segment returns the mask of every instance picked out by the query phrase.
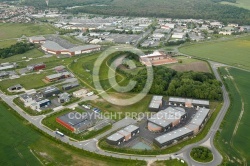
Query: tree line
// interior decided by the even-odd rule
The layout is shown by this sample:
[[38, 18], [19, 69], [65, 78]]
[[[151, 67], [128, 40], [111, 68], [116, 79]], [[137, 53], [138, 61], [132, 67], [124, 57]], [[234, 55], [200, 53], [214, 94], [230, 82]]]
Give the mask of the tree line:
[[11, 47], [5, 48], [0, 49], [0, 55], [2, 59], [10, 57], [18, 54], [22, 54], [36, 47], [35, 46], [33, 43], [19, 42], [15, 44], [10, 46]]
[[[218, 100], [222, 100], [222, 96], [221, 83], [217, 81], [213, 74], [209, 73], [197, 72], [190, 71], [186, 72], [179, 72], [172, 69], [161, 66], [153, 66], [154, 74], [154, 78], [152, 86], [149, 92], [151, 94], [160, 95], [177, 96], [184, 97], [201, 99]], [[146, 68], [143, 68], [135, 75], [128, 73], [125, 74], [127, 79], [131, 79], [137, 82], [136, 86], [132, 90], [132, 92], [141, 92], [145, 85], [147, 78], [147, 72]]]

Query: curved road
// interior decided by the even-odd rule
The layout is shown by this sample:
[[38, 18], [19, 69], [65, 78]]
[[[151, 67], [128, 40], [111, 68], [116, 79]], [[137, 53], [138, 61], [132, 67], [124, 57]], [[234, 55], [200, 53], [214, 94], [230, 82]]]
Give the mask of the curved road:
[[[46, 127], [41, 123], [42, 119], [46, 117], [46, 115], [35, 116], [31, 116], [24, 112], [21, 108], [17, 106], [13, 103], [13, 99], [17, 97], [16, 95], [12, 96], [8, 96], [0, 92], [0, 96], [6, 103], [20, 114], [20, 115], [38, 128], [50, 135], [57, 138], [66, 143], [68, 143], [75, 147], [107, 156], [112, 156], [118, 158], [135, 159], [140, 160], [144, 160], [150, 163], [157, 160], [168, 160], [171, 156], [175, 155], [179, 158], [183, 159], [190, 165], [201, 165], [212, 166], [219, 165], [222, 161], [222, 157], [215, 147], [213, 143], [214, 137], [225, 115], [228, 108], [229, 108], [230, 102], [228, 94], [223, 84], [222, 88], [224, 101], [224, 104], [219, 113], [208, 133], [205, 138], [198, 142], [193, 144], [188, 145], [179, 151], [173, 154], [166, 154], [154, 156], [149, 156], [133, 155], [110, 152], [100, 149], [97, 144], [99, 139], [108, 134], [118, 129], [126, 126], [130, 124], [136, 123], [136, 121], [132, 119], [128, 118], [124, 119], [113, 124], [112, 129], [96, 137], [96, 138], [84, 141], [80, 141], [76, 142], [72, 141], [66, 136], [62, 138], [57, 136], [53, 131]], [[189, 155], [190, 152], [193, 147], [199, 146], [200, 145], [206, 146], [211, 149], [214, 155], [214, 159], [212, 162], [205, 164], [198, 163], [192, 160]], [[220, 76], [216, 68], [224, 65], [210, 61], [211, 66], [214, 73], [217, 79], [221, 81]]]

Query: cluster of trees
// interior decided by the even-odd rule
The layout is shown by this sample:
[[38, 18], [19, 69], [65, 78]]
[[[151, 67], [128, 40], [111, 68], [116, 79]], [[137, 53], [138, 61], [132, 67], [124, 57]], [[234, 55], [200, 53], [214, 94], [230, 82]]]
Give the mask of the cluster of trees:
[[191, 155], [191, 157], [198, 161], [203, 161], [205, 162], [210, 161], [214, 158], [213, 157], [211, 150], [207, 149], [209, 148], [203, 147], [195, 147], [197, 148], [193, 148], [190, 155]]
[[[225, 23], [233, 22], [240, 24], [250, 24], [250, 12], [249, 10], [230, 5], [226, 5], [219, 3], [222, 0], [192, 0], [188, 1], [178, 0], [173, 1], [171, 0], [153, 0], [155, 1], [147, 0], [139, 0], [135, 1], [129, 0], [113, 0], [111, 3], [107, 0], [103, 3], [108, 5], [100, 5], [86, 6], [72, 9], [71, 12], [75, 14], [82, 13], [87, 13], [108, 15], [125, 16], [143, 16], [154, 17], [181, 18], [186, 19], [191, 18], [198, 19], [202, 18], [203, 19], [214, 19], [219, 20]], [[226, 0], [229, 2], [233, 1], [235, 0]]]
[[[214, 75], [210, 73], [195, 72], [191, 71], [187, 72], [178, 72], [174, 70], [167, 68], [163, 66], [157, 66], [153, 67], [154, 73], [154, 78], [152, 86], [149, 92], [151, 94], [166, 95], [173, 96], [177, 96], [193, 98], [201, 99], [218, 100], [222, 100], [221, 83], [215, 79]], [[147, 78], [147, 72], [146, 68], [139, 71], [136, 75], [126, 74], [128, 79], [132, 79], [138, 83], [131, 92], [140, 92], [144, 88]]]
[[7, 48], [4, 48], [0, 49], [0, 55], [2, 59], [7, 58], [14, 55], [21, 54], [22, 54], [34, 48], [36, 46], [32, 43], [19, 42]]

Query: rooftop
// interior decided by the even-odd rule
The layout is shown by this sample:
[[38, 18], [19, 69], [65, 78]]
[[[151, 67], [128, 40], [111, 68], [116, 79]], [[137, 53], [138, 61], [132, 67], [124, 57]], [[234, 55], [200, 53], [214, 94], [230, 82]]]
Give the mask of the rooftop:
[[131, 133], [132, 132], [140, 128], [134, 125], [130, 125], [125, 128], [123, 129], [126, 131]]
[[193, 131], [185, 127], [183, 127], [178, 129], [163, 135], [156, 138], [154, 139], [161, 144], [162, 144], [169, 141], [173, 140], [181, 136], [189, 133]]
[[124, 138], [124, 136], [118, 133], [115, 133], [113, 134], [106, 139], [113, 141], [117, 141], [123, 138]]
[[80, 117], [75, 115], [77, 114], [81, 114], [75, 111], [71, 112], [70, 112], [59, 117], [58, 117], [59, 119], [73, 127], [78, 128], [82, 125], [84, 125], [87, 120], [88, 122], [87, 114], [85, 117], [84, 115], [79, 118], [76, 117]]

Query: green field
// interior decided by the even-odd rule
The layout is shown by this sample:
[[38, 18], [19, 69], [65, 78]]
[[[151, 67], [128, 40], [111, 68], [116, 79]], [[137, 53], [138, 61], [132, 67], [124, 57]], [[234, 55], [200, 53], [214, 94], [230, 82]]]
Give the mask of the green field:
[[180, 160], [175, 159], [171, 159], [171, 160], [162, 161], [158, 161], [154, 162], [151, 166], [187, 166], [187, 163], [184, 162], [183, 164]]
[[43, 35], [47, 34], [51, 34], [55, 33], [55, 28], [51, 26], [48, 24], [27, 24], [9, 23], [0, 23], [0, 40], [14, 38], [19, 38], [23, 36], [23, 35], [28, 36]]
[[65, 165], [74, 165], [78, 166], [82, 165], [91, 166], [93, 165], [98, 166], [118, 166], [116, 165], [124, 166], [131, 165], [129, 166], [146, 165], [146, 163], [141, 161], [135, 161], [109, 158], [101, 156], [91, 153], [76, 149], [69, 148], [62, 144], [44, 136], [32, 128], [28, 122], [22, 120], [18, 117], [14, 115], [14, 111], [8, 108], [4, 103], [0, 102], [0, 122], [1, 126], [0, 141], [1, 141], [0, 148], [0, 165]]
[[9, 47], [12, 45], [16, 44], [17, 40], [3, 40], [5, 41], [0, 41], [0, 49], [4, 48]]
[[216, 42], [207, 42], [198, 44], [188, 45], [180, 48], [180, 52], [193, 56], [210, 60], [216, 61], [230, 65], [246, 69], [250, 69], [250, 53], [249, 55], [250, 49], [250, 36], [246, 37], [245, 37], [232, 40]]
[[250, 1], [248, 0], [236, 0], [236, 3], [224, 2], [224, 1], [220, 3], [224, 4], [231, 5], [243, 8], [250, 10]]
[[[4, 59], [0, 59], [0, 63], [9, 62], [25, 61], [26, 60], [29, 58], [35, 58], [43, 56], [44, 54], [43, 52], [37, 49], [32, 49], [32, 50], [25, 52], [27, 53], [21, 54], [20, 54], [12, 56], [9, 57]], [[27, 57], [24, 59], [22, 59], [22, 57]]]
[[241, 165], [250, 163], [250, 136], [249, 129], [250, 125], [249, 121], [250, 115], [250, 91], [249, 87], [250, 77], [249, 78], [250, 73], [245, 71], [240, 70], [231, 68], [222, 68], [220, 70], [227, 86], [231, 97], [231, 106], [227, 113], [227, 114], [221, 126], [222, 130], [217, 136], [216, 143], [219, 148], [224, 154], [225, 160], [231, 165]]
[[47, 84], [41, 79], [44, 79], [47, 75], [54, 74], [51, 72], [46, 72], [46, 71], [39, 74], [33, 73], [35, 74], [22, 76], [19, 78], [13, 79], [9, 79], [1, 81], [0, 82], [0, 88], [1, 90], [6, 92], [9, 87], [17, 84], [21, 84], [24, 88], [28, 90], [30, 89], [37, 88], [52, 84], [52, 83]]

